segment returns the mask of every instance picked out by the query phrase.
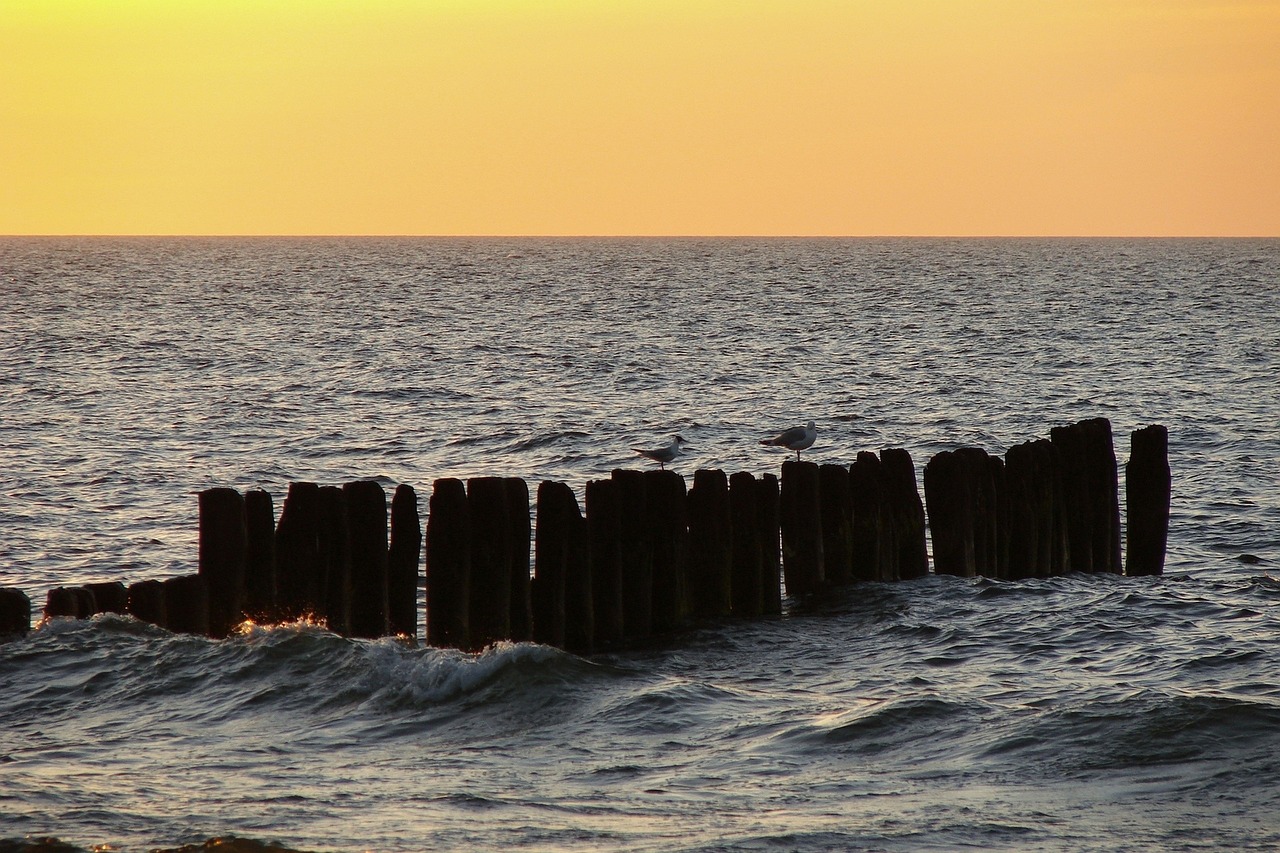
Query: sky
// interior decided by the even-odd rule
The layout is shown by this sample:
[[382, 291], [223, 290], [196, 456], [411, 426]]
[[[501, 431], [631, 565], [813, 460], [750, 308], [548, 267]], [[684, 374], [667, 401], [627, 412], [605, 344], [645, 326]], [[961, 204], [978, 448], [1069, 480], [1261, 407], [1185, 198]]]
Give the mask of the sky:
[[0, 0], [0, 234], [431, 235], [868, 235], [1280, 236], [1280, 1], [1186, 0], [211, 0]]

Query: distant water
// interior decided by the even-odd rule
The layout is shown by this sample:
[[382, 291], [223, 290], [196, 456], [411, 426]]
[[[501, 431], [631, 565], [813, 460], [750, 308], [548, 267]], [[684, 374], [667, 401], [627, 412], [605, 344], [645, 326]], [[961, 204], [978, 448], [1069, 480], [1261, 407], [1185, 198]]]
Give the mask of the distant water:
[[1130, 431], [1153, 422], [1168, 425], [1174, 491], [1167, 575], [1153, 580], [1091, 575], [1013, 582], [943, 578], [856, 587], [820, 601], [789, 601], [783, 618], [709, 624], [637, 651], [585, 659], [533, 644], [499, 647], [476, 656], [397, 643], [344, 640], [312, 625], [250, 630], [225, 642], [175, 635], [120, 617], [55, 622], [0, 648], [0, 851], [535, 850], [1270, 850], [1280, 846], [1280, 240], [806, 240], [24, 239], [0, 239], [0, 584], [25, 588], [38, 609], [48, 588], [64, 583], [162, 578], [195, 570], [197, 491], [211, 486], [266, 487], [280, 504], [290, 480], [410, 482], [424, 501], [434, 478], [498, 473], [574, 485], [637, 462], [628, 449], [682, 433], [695, 448], [677, 469], [776, 470], [784, 456], [757, 439], [812, 418], [820, 429], [810, 459], [849, 463], [858, 450], [907, 447], [918, 467], [939, 450], [975, 444], [995, 453], [1084, 417], [1109, 417], [1123, 465]]

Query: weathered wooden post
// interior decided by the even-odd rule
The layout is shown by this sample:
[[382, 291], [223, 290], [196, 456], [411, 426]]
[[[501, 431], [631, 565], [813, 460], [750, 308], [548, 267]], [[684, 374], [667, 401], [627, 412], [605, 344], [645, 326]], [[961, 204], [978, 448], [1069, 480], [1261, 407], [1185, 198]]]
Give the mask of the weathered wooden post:
[[771, 473], [764, 473], [757, 481], [757, 517], [762, 548], [762, 573], [761, 600], [764, 615], [779, 615], [782, 611], [781, 524], [780, 486], [778, 477]]
[[1119, 477], [1111, 424], [1108, 419], [1100, 417], [1082, 421], [1090, 460], [1090, 488], [1095, 497], [1091, 504], [1092, 518], [1091, 527], [1094, 534], [1094, 570], [1117, 574], [1123, 572], [1119, 496]]
[[73, 587], [59, 587], [51, 589], [47, 592], [43, 618], [68, 617], [78, 619], [88, 619], [94, 614], [95, 605], [92, 594], [82, 586]]
[[1009, 579], [1009, 560], [1010, 538], [1009, 524], [1010, 510], [1005, 466], [1003, 458], [990, 454], [987, 459], [986, 483], [990, 489], [990, 502], [992, 547], [991, 568], [994, 573], [991, 577]]
[[597, 649], [615, 646], [623, 640], [623, 599], [620, 542], [621, 521], [617, 485], [613, 480], [597, 480], [586, 483], [584, 497], [590, 547], [591, 583], [594, 619], [593, 647]]
[[817, 463], [789, 460], [782, 464], [780, 511], [782, 542], [782, 561], [787, 593], [792, 596], [808, 595], [820, 589], [824, 583], [824, 567], [819, 470]]
[[534, 640], [542, 644], [565, 649], [565, 623], [566, 619], [565, 598], [565, 587], [573, 525], [571, 517], [577, 514], [576, 499], [570, 487], [563, 483], [544, 480], [538, 487], [536, 501], [534, 577], [531, 588]]
[[244, 505], [247, 543], [245, 566], [243, 611], [249, 617], [261, 621], [275, 619], [276, 597], [275, 518], [272, 496], [264, 490], [254, 489], [244, 493]]
[[966, 534], [972, 544], [972, 574], [985, 577], [997, 577], [997, 499], [989, 455], [983, 449], [975, 447], [961, 447], [954, 452], [960, 467], [958, 474], [964, 481], [963, 494], [967, 497], [968, 505], [966, 514], [972, 529]]
[[109, 582], [100, 582], [88, 583], [83, 586], [93, 597], [93, 614], [110, 613], [123, 615], [127, 613], [127, 589], [121, 581], [111, 581]]
[[277, 527], [275, 539], [277, 577], [277, 603], [281, 621], [295, 620], [323, 609], [324, 590], [320, 574], [319, 537], [319, 485], [309, 482], [294, 482], [289, 485]]
[[1168, 460], [1168, 432], [1165, 426], [1151, 425], [1131, 432], [1131, 455], [1126, 467], [1126, 503], [1127, 513], [1125, 574], [1132, 576], [1162, 575], [1166, 552], [1171, 500], [1171, 472]]
[[933, 548], [934, 564], [936, 573], [967, 577], [975, 576], [973, 529], [974, 524], [970, 484], [965, 475], [965, 464], [956, 451], [942, 451], [931, 458], [924, 467], [924, 489]]
[[205, 578], [197, 574], [174, 577], [163, 581], [165, 606], [169, 630], [178, 633], [201, 635], [209, 635], [210, 631], [208, 591]]
[[371, 639], [391, 635], [389, 608], [390, 515], [386, 492], [379, 482], [372, 480], [346, 482], [341, 488], [344, 504], [349, 553], [347, 590], [349, 605], [350, 636]]
[[689, 536], [689, 556], [687, 574], [690, 585], [692, 615], [699, 619], [713, 619], [728, 616], [732, 606], [732, 585], [733, 542], [728, 480], [722, 470], [700, 469], [695, 471], [693, 485], [685, 498]]
[[472, 534], [466, 487], [460, 479], [444, 478], [435, 480], [430, 500], [426, 536], [426, 604], [427, 614], [426, 635], [429, 646], [445, 648], [468, 649], [471, 645], [469, 632], [471, 548]]
[[1035, 509], [1036, 538], [1038, 576], [1058, 576], [1070, 571], [1070, 538], [1067, 519], [1067, 503], [1064, 483], [1061, 447], [1047, 439], [1038, 439], [1027, 444], [1032, 458], [1032, 499]]
[[870, 581], [893, 580], [895, 577], [886, 577], [884, 566], [888, 559], [881, 552], [885, 538], [884, 529], [889, 522], [886, 518], [882, 464], [874, 453], [860, 450], [848, 470], [851, 515], [850, 546], [851, 550], [850, 579], [854, 581]]
[[506, 485], [502, 477], [475, 477], [467, 481], [467, 500], [470, 511], [471, 525], [470, 650], [478, 651], [491, 644], [510, 639], [510, 527], [507, 515]]
[[533, 637], [533, 624], [531, 594], [531, 577], [530, 550], [532, 542], [532, 527], [530, 519], [530, 498], [528, 486], [522, 478], [508, 476], [505, 480], [510, 547], [510, 637], [516, 641], [530, 641]]
[[624, 635], [627, 640], [644, 640], [652, 633], [653, 557], [649, 532], [646, 525], [647, 497], [644, 472], [637, 470], [617, 469], [610, 475], [617, 485], [620, 517], [620, 556], [623, 596], [623, 621]]
[[340, 486], [326, 485], [320, 487], [317, 496], [317, 563], [315, 571], [317, 577], [318, 597], [308, 610], [314, 619], [323, 620], [330, 630], [342, 636], [352, 636], [353, 592], [351, 542], [346, 491]]
[[914, 464], [909, 451], [899, 448], [887, 448], [880, 451], [881, 468], [886, 499], [889, 506], [897, 552], [895, 563], [898, 579], [906, 580], [928, 575], [928, 554], [925, 513], [916, 480]]
[[1040, 539], [1046, 526], [1042, 516], [1047, 508], [1039, 498], [1036, 452], [1031, 441], [1008, 448], [1005, 457], [1005, 488], [1008, 506], [1008, 578], [1015, 579], [1047, 576], [1049, 567], [1041, 564]]
[[685, 482], [675, 471], [644, 471], [646, 494], [646, 515], [653, 559], [652, 628], [654, 634], [680, 630], [688, 624], [691, 612], [687, 571], [688, 552], [687, 497]]
[[1118, 572], [1121, 567], [1118, 495], [1118, 473], [1112, 441], [1110, 422], [1104, 418], [1094, 418], [1069, 425], [1051, 428], [1051, 439], [1061, 452], [1069, 552], [1069, 570], [1083, 572]]
[[0, 638], [8, 638], [25, 636], [30, 632], [31, 618], [31, 604], [29, 596], [22, 590], [10, 587], [0, 587]]
[[842, 465], [824, 464], [819, 467], [819, 481], [823, 551], [824, 577], [828, 584], [835, 586], [846, 585], [852, 581], [853, 543], [853, 511], [849, 470]]
[[729, 477], [729, 497], [732, 537], [732, 612], [734, 616], [753, 617], [761, 615], [764, 609], [763, 575], [764, 571], [764, 552], [758, 507], [758, 495], [759, 483], [751, 473], [739, 471]]
[[392, 497], [390, 523], [390, 539], [387, 558], [388, 626], [392, 634], [417, 640], [418, 632], [417, 594], [419, 571], [423, 550], [423, 538], [416, 493], [412, 486], [402, 483], [397, 485]]
[[236, 490], [229, 488], [210, 488], [198, 494], [199, 517], [198, 573], [205, 581], [209, 603], [209, 633], [215, 637], [226, 637], [242, 619], [242, 603], [247, 547], [247, 532], [243, 497]]
[[581, 513], [575, 496], [565, 507], [568, 534], [565, 577], [565, 649], [580, 654], [591, 654], [595, 648], [595, 623], [590, 538], [587, 520]]
[[375, 638], [389, 635], [388, 607], [388, 571], [389, 525], [387, 499], [382, 485], [373, 479], [345, 483], [342, 488], [346, 504], [351, 558], [351, 634], [356, 637]]
[[168, 629], [168, 622], [165, 604], [165, 589], [163, 583], [157, 580], [143, 580], [129, 585], [127, 607], [128, 613], [138, 620]]
[[1089, 498], [1084, 460], [1083, 441], [1078, 423], [1051, 428], [1051, 440], [1060, 453], [1063, 499], [1063, 514], [1068, 544], [1068, 559], [1063, 571], [1070, 572], [1093, 572], [1092, 537], [1088, 527], [1091, 516], [1087, 509]]

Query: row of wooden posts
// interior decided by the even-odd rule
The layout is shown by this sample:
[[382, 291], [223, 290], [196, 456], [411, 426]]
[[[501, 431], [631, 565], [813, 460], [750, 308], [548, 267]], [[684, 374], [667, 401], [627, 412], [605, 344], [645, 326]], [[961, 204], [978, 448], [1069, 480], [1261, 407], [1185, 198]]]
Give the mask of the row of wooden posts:
[[[1079, 572], [1122, 572], [1118, 470], [1109, 421], [1099, 418], [1052, 429], [1051, 437], [1012, 447], [1003, 459], [973, 447], [938, 453], [923, 467], [924, 502], [917, 489], [914, 463], [905, 449], [859, 452], [851, 466], [787, 460], [779, 477], [698, 469], [689, 488], [677, 472], [621, 470], [586, 484], [582, 512], [572, 488], [559, 481], [539, 484], [531, 523], [530, 489], [520, 477], [435, 480], [424, 537], [415, 490], [402, 483], [390, 500], [375, 480], [332, 486], [291, 483], [277, 523], [269, 493], [216, 488], [200, 492], [198, 573], [161, 581], [99, 583], [49, 590], [43, 616], [84, 618], [99, 612], [126, 613], [177, 632], [225, 637], [247, 618], [272, 624], [309, 617], [351, 637], [417, 636], [419, 565], [425, 557], [426, 643], [475, 651], [499, 640], [531, 640], [583, 653], [626, 646], [706, 620], [781, 613], [783, 584], [791, 597], [858, 582], [907, 580], [927, 574], [926, 505], [936, 573], [1013, 579]], [[1126, 471], [1127, 575], [1159, 574], [1163, 566], [1171, 501], [1166, 428], [1155, 425], [1134, 432]], [[0, 635], [27, 633], [31, 604], [22, 590], [0, 588]]]

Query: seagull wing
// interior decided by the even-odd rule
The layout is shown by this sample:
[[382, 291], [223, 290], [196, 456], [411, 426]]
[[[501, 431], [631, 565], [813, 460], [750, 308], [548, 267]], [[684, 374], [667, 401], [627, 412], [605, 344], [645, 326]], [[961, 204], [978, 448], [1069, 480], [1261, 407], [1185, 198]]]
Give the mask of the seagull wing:
[[767, 445], [772, 445], [788, 447], [802, 440], [806, 437], [806, 427], [793, 427], [773, 438], [764, 440], [760, 443]]

